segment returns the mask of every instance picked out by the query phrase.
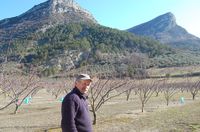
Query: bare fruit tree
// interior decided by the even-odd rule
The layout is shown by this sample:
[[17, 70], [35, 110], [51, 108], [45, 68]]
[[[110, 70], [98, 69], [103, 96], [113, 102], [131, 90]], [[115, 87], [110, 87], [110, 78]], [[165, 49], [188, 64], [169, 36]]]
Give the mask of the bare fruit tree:
[[163, 91], [166, 102], [167, 107], [169, 104], [170, 99], [177, 93], [180, 91], [180, 84], [179, 84], [176, 82], [172, 80], [169, 79], [171, 78], [169, 78], [165, 79], [165, 81], [163, 83], [163, 87], [162, 85], [163, 89]]
[[15, 114], [16, 114], [18, 109], [22, 104], [25, 99], [33, 93], [37, 91], [38, 91], [38, 89], [42, 88], [42, 84], [41, 79], [37, 76], [36, 72], [32, 72], [27, 75], [16, 73], [12, 73], [4, 74], [4, 75], [2, 74], [0, 79], [1, 93], [3, 93], [7, 98], [8, 96], [8, 100], [7, 100], [1, 105], [0, 110], [2, 110], [8, 107], [13, 104], [15, 105], [14, 115]]
[[132, 79], [128, 81], [127, 82], [125, 90], [126, 89], [127, 89], [125, 93], [126, 93], [126, 100], [128, 101], [130, 97], [132, 91], [136, 89], [137, 85], [136, 84], [136, 79]]
[[111, 99], [120, 95], [123, 93], [124, 93], [129, 89], [124, 88], [122, 88], [126, 86], [127, 82], [126, 80], [108, 79], [96, 79], [96, 82], [94, 78], [93, 84], [90, 89], [89, 98], [90, 103], [91, 107], [91, 111], [93, 115], [93, 125], [97, 124], [96, 123], [97, 117], [96, 119], [97, 113], [97, 112], [103, 105], [103, 104]]
[[194, 80], [191, 78], [187, 78], [186, 83], [187, 88], [185, 89], [189, 90], [192, 96], [192, 99], [195, 100], [195, 98], [198, 93], [200, 89], [200, 82], [199, 78], [195, 80]]
[[158, 85], [155, 86], [155, 89], [156, 97], [158, 97], [160, 92], [162, 92], [164, 79], [160, 79]]
[[55, 98], [56, 99], [63, 93], [68, 93], [69, 89], [73, 87], [72, 84], [73, 86], [74, 81], [70, 79], [65, 79], [61, 78], [59, 79], [50, 79], [46, 80], [45, 84], [45, 88], [47, 91], [48, 92], [52, 94]]
[[139, 98], [141, 102], [141, 111], [144, 112], [144, 107], [146, 103], [147, 103], [154, 93], [158, 85], [159, 81], [158, 81], [154, 79], [141, 79], [143, 80], [139, 80], [138, 89], [137, 88]]

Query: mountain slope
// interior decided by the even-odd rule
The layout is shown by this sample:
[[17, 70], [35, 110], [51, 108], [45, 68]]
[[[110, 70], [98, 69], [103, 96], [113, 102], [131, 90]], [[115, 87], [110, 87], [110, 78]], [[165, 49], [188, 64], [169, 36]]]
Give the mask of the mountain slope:
[[55, 25], [60, 24], [75, 22], [98, 23], [97, 22], [91, 14], [86, 10], [82, 8], [73, 0], [49, 0], [45, 2], [35, 6], [31, 9], [24, 13], [18, 16], [12, 18], [8, 18], [0, 21], [0, 35], [1, 33], [0, 39], [0, 43], [5, 42], [14, 38], [22, 38], [33, 32], [40, 30], [41, 30], [45, 31], [46, 29]]
[[[159, 55], [168, 53], [169, 54], [173, 52], [169, 47], [161, 44], [157, 41], [144, 37], [139, 37], [127, 32], [109, 28], [99, 25], [89, 12], [83, 9], [72, 0], [49, 0], [36, 6], [19, 16], [2, 20], [0, 22], [0, 55], [4, 58], [0, 58], [0, 62], [9, 62], [13, 61], [22, 64], [26, 68], [30, 65], [38, 65], [45, 69], [50, 70], [54, 69], [59, 70], [68, 71], [74, 68], [79, 68], [86, 65], [95, 65], [98, 67], [102, 67], [106, 65], [113, 67], [114, 72], [123, 72], [129, 68], [133, 73], [134, 72], [133, 68], [141, 68], [150, 66], [149, 58], [148, 57], [152, 58]], [[140, 65], [144, 62], [146, 63], [144, 64]]]
[[[188, 63], [183, 62], [177, 57], [173, 58], [176, 51], [168, 46], [162, 44], [158, 41], [153, 39], [141, 36], [137, 36], [129, 32], [110, 28], [99, 25], [89, 12], [83, 9], [72, 0], [49, 0], [41, 4], [35, 6], [30, 10], [19, 16], [12, 18], [5, 19], [0, 22], [0, 34], [1, 32], [0, 41], [0, 62], [16, 62], [21, 64], [25, 69], [32, 65], [37, 66], [41, 66], [39, 67], [49, 74], [50, 70], [55, 70], [59, 72], [65, 71], [69, 71], [72, 69], [80, 68], [84, 66], [97, 66], [93, 69], [101, 67], [101, 72], [115, 73], [119, 75], [132, 73], [132, 75], [136, 73], [138, 69], [143, 69], [154, 66], [176, 66], [188, 64]], [[173, 60], [167, 62], [161, 61], [165, 59], [168, 60]], [[109, 68], [108, 70], [104, 70], [104, 66]], [[197, 62], [191, 63], [195, 64], [200, 62], [198, 59]], [[100, 72], [97, 69], [96, 72]]]
[[175, 16], [171, 13], [170, 12], [165, 14], [164, 14], [157, 17], [147, 22], [131, 28], [126, 31], [128, 31], [135, 34], [145, 36], [147, 36], [157, 40], [163, 43], [169, 44], [175, 47], [183, 48], [187, 49], [188, 48], [195, 50], [193, 49], [199, 48], [200, 50], [200, 38], [197, 37], [189, 33], [182, 27], [178, 25], [177, 25]]
[[[49, 28], [44, 32], [40, 31], [30, 35], [25, 39], [18, 39], [13, 42], [11, 46], [7, 49], [1, 50], [0, 54], [1, 53], [5, 53], [0, 56], [8, 56], [6, 60], [11, 61], [20, 62], [21, 64], [26, 66], [30, 64], [33, 65], [39, 65], [41, 68], [49, 70], [53, 69], [60, 71], [70, 71], [71, 69], [75, 69], [80, 68], [86, 65], [89, 66], [93, 66], [89, 70], [100, 68], [100, 71], [97, 70], [96, 73], [100, 72], [104, 73], [105, 72], [120, 74], [128, 74], [128, 70], [134, 74], [137, 68], [145, 68], [153, 66], [157, 66], [160, 64], [154, 64], [153, 57], [168, 54], [172, 54], [176, 52], [167, 46], [161, 44], [157, 41], [144, 37], [139, 37], [127, 32], [102, 26], [97, 24], [75, 23], [71, 23], [69, 24], [64, 24]], [[8, 51], [12, 51], [10, 55]], [[108, 67], [107, 71], [104, 67]]]

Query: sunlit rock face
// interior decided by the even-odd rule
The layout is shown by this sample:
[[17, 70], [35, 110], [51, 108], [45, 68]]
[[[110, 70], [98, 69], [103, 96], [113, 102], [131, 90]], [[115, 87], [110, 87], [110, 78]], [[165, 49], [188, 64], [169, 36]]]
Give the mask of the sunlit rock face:
[[146, 36], [157, 40], [163, 43], [173, 45], [171, 46], [180, 47], [190, 47], [192, 48], [196, 46], [200, 47], [200, 39], [197, 37], [187, 32], [184, 28], [180, 26], [176, 23], [176, 19], [174, 15], [170, 12], [167, 13], [162, 15], [161, 15], [149, 21], [139, 25], [133, 27], [127, 30], [137, 35], [139, 35]]
[[28, 34], [32, 32], [39, 31], [44, 31], [49, 28], [56, 25], [60, 24], [64, 24], [78, 22], [93, 23], [97, 23], [97, 22], [89, 11], [86, 10], [81, 7], [73, 0], [49, 0], [45, 2], [35, 6], [26, 12], [18, 16], [1, 20], [0, 23], [0, 32], [1, 34], [0, 39], [0, 43], [3, 42], [7, 41], [13, 38], [18, 38], [22, 36], [26, 36]]

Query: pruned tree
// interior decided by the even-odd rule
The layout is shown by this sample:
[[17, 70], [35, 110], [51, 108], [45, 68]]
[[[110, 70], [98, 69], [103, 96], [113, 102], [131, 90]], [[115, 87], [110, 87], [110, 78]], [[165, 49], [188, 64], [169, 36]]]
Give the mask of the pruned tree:
[[177, 84], [174, 80], [170, 80], [170, 78], [169, 78], [165, 79], [165, 81], [163, 83], [163, 87], [162, 85], [163, 89], [163, 91], [166, 102], [167, 107], [169, 104], [170, 99], [177, 93], [180, 91], [180, 87], [178, 83]]
[[51, 93], [51, 96], [52, 94], [55, 98], [56, 99], [58, 98], [60, 94], [64, 93], [68, 93], [69, 89], [72, 88], [73, 82], [73, 80], [69, 79], [48, 79], [45, 84], [45, 88], [47, 91], [47, 92]]
[[126, 93], [125, 91], [126, 95], [126, 100], [128, 101], [130, 97], [131, 93], [135, 88], [136, 90], [137, 85], [136, 84], [136, 80], [134, 79], [130, 79], [132, 80], [127, 81], [127, 84], [125, 89], [127, 89]]
[[89, 100], [91, 107], [91, 111], [93, 115], [93, 125], [97, 124], [96, 123], [97, 117], [97, 112], [103, 105], [103, 104], [111, 99], [120, 95], [128, 90], [129, 89], [123, 89], [127, 83], [128, 82], [124, 80], [120, 80], [112, 79], [114, 80], [106, 79], [98, 79], [95, 81], [94, 79], [93, 83], [92, 87], [91, 85], [89, 96]]
[[164, 79], [160, 79], [158, 85], [155, 86], [155, 89], [156, 97], [158, 97], [160, 92], [162, 92], [163, 87], [162, 86], [162, 85], [164, 81]]
[[0, 81], [1, 89], [3, 94], [5, 94], [8, 98], [9, 96], [9, 101], [4, 103], [0, 108], [0, 110], [2, 110], [8, 107], [13, 104], [15, 105], [14, 115], [15, 114], [16, 114], [18, 109], [22, 104], [25, 99], [40, 88], [42, 87], [41, 79], [38, 77], [35, 71], [33, 71], [28, 74], [29, 75], [25, 75], [17, 73], [9, 73], [1, 76]]
[[143, 80], [139, 80], [138, 88], [137, 89], [139, 98], [141, 102], [141, 111], [144, 112], [144, 107], [146, 103], [147, 103], [154, 93], [156, 89], [155, 89], [158, 85], [159, 81], [151, 79], [141, 79]]
[[195, 100], [195, 98], [198, 93], [200, 89], [200, 80], [199, 79], [195, 80], [191, 79], [193, 78], [188, 78], [187, 76], [186, 80], [186, 84], [187, 88], [190, 92], [192, 96], [192, 99]]

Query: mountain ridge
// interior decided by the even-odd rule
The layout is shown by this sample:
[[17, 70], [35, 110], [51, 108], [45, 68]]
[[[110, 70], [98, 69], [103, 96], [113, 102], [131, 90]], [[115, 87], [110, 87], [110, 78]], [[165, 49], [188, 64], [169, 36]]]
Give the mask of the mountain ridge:
[[27, 35], [28, 33], [37, 31], [38, 30], [45, 30], [54, 25], [69, 23], [74, 22], [76, 22], [97, 23], [97, 22], [91, 13], [81, 7], [73, 0], [49, 0], [47, 1], [42, 3], [35, 6], [26, 12], [18, 16], [10, 18], [7, 18], [0, 21], [0, 31], [1, 35], [0, 38], [0, 42], [4, 42], [6, 40], [11, 40], [11, 38], [19, 38]]
[[[137, 69], [141, 69], [156, 66], [176, 66], [189, 64], [199, 64], [200, 61], [195, 58], [194, 61], [188, 61], [188, 56], [184, 55], [183, 57], [179, 54], [184, 61], [180, 61], [180, 57], [176, 57], [176, 50], [172, 49], [170, 46], [161, 44], [159, 41], [149, 38], [135, 35], [129, 32], [110, 28], [100, 25], [90, 13], [82, 8], [72, 0], [49, 0], [47, 1], [35, 6], [26, 12], [16, 17], [5, 19], [0, 22], [0, 54], [5, 58], [0, 58], [0, 62], [4, 62], [4, 60], [18, 62], [27, 68], [30, 65], [34, 65], [41, 66], [41, 68], [45, 69], [44, 72], [57, 71], [68, 71], [74, 68], [80, 68], [83, 66], [92, 65], [90, 66], [96, 65], [96, 67], [107, 65], [111, 66], [114, 72], [127, 75], [131, 72], [131, 74], [136, 74]], [[166, 22], [164, 30], [167, 31], [172, 27], [176, 27], [175, 18], [170, 13], [169, 16], [163, 19], [162, 23]], [[172, 20], [167, 22], [166, 20]]]
[[198, 46], [200, 49], [200, 38], [197, 37], [187, 32], [187, 30], [180, 26], [176, 23], [176, 19], [174, 15], [170, 12], [168, 12], [153, 19], [149, 21], [138, 25], [128, 29], [126, 30], [137, 35], [140, 35], [150, 37], [159, 41], [162, 43], [168, 44], [175, 47], [185, 47], [183, 46], [190, 47], [194, 47]]

